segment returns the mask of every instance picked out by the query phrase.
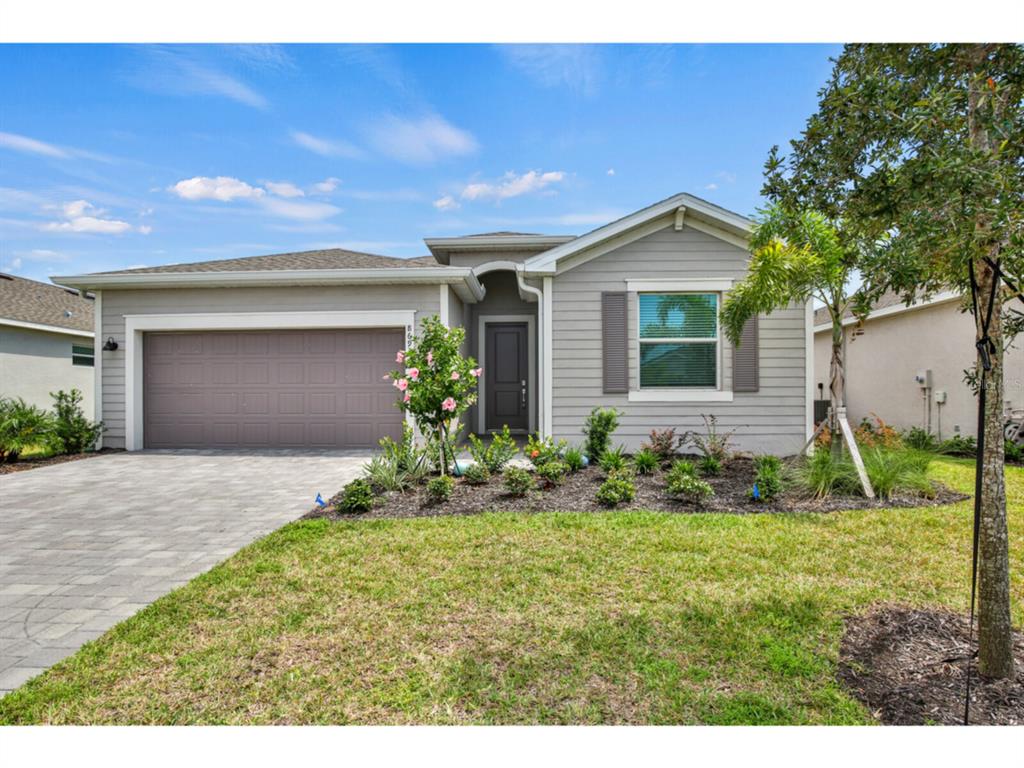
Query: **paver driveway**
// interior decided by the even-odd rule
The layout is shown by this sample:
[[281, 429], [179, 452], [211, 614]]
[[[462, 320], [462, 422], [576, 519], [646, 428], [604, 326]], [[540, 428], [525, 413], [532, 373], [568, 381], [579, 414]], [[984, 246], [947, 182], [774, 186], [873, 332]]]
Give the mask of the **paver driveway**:
[[252, 541], [310, 510], [317, 491], [327, 497], [357, 475], [368, 454], [349, 452], [313, 453], [300, 452], [226, 453], [203, 451], [151, 451], [107, 455], [0, 476], [0, 695], [6, 693], [162, 595], [200, 574]]

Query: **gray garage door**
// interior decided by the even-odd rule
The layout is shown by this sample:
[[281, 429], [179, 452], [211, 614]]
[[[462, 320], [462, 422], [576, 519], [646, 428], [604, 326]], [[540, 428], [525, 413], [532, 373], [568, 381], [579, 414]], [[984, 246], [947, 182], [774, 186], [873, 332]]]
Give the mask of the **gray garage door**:
[[402, 412], [396, 407], [396, 391], [382, 376], [394, 367], [395, 353], [404, 346], [404, 332], [399, 329], [313, 330], [214, 332], [146, 333], [143, 340], [144, 416], [144, 440], [146, 448], [374, 448], [381, 436], [401, 437]]

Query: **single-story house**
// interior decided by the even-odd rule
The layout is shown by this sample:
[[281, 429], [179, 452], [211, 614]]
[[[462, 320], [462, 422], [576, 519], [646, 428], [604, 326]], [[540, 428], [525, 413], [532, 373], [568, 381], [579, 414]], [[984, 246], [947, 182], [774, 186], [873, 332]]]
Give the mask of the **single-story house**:
[[96, 336], [107, 347], [97, 359], [101, 414], [108, 427], [104, 445], [128, 448], [368, 448], [402, 428], [394, 390], [382, 377], [424, 318], [436, 315], [446, 324], [466, 328], [466, 351], [483, 365], [478, 404], [467, 416], [468, 428], [481, 434], [504, 426], [579, 442], [584, 419], [595, 406], [615, 407], [623, 413], [615, 441], [635, 450], [654, 428], [694, 429], [702, 426], [701, 414], [715, 414], [741, 449], [785, 454], [798, 452], [810, 431], [813, 409], [810, 369], [812, 305], [794, 306], [751, 321], [739, 349], [727, 344], [716, 317], [723, 298], [747, 270], [749, 219], [692, 196], [681, 193], [578, 237], [499, 232], [472, 236], [426, 238], [429, 256], [404, 260], [337, 249], [213, 261], [53, 278], [58, 283], [96, 294]]
[[91, 415], [94, 401], [94, 305], [91, 297], [82, 295], [76, 290], [0, 273], [0, 396], [24, 399], [28, 403], [47, 409], [53, 406], [51, 392], [76, 388], [82, 392], [84, 413]]
[[[897, 428], [920, 427], [943, 439], [956, 435], [976, 436], [977, 401], [973, 390], [965, 383], [964, 374], [975, 362], [975, 332], [973, 315], [962, 311], [964, 304], [959, 294], [946, 291], [907, 306], [897, 295], [887, 294], [878, 301], [862, 326], [851, 314], [844, 321], [846, 352], [846, 393], [848, 416], [854, 426], [872, 413]], [[815, 397], [821, 391], [827, 399], [831, 348], [831, 322], [826, 309], [815, 311], [814, 369]], [[1004, 397], [1007, 407], [1024, 408], [1024, 357], [1017, 341], [1006, 354], [1004, 362]]]

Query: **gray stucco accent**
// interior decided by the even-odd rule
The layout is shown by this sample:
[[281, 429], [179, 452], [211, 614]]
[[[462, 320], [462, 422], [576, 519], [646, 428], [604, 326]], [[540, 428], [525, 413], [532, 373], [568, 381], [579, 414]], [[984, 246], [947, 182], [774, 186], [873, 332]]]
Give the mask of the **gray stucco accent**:
[[0, 396], [22, 398], [31, 404], [48, 409], [54, 405], [49, 392], [77, 388], [83, 394], [82, 411], [91, 418], [93, 412], [94, 382], [94, 367], [72, 365], [72, 345], [93, 347], [93, 339], [82, 335], [74, 335], [1, 325], [0, 330]]
[[414, 310], [417, 324], [430, 315], [439, 314], [440, 293], [437, 285], [390, 286], [314, 286], [267, 288], [212, 288], [123, 290], [107, 289], [103, 290], [101, 339], [112, 335], [119, 344], [119, 350], [103, 353], [102, 378], [103, 418], [108, 430], [104, 436], [104, 446], [117, 448], [125, 446], [125, 315], [251, 312], [255, 311], [278, 312], [327, 311]]
[[[577, 442], [582, 439], [581, 428], [585, 416], [597, 405], [618, 408], [624, 414], [613, 440], [636, 450], [652, 428], [698, 429], [702, 426], [701, 413], [717, 415], [724, 429], [736, 428], [735, 444], [739, 450], [792, 454], [802, 447], [806, 428], [805, 355], [805, 308], [792, 307], [759, 319], [759, 392], [734, 394], [732, 402], [630, 402], [628, 394], [606, 394], [602, 392], [601, 293], [626, 290], [626, 280], [742, 279], [749, 256], [746, 250], [689, 227], [676, 232], [669, 218], [662, 229], [555, 276], [552, 282], [552, 408], [554, 437]], [[638, 356], [636, 292], [628, 294], [628, 339], [631, 389], [638, 389]], [[721, 381], [727, 389], [732, 381], [733, 349], [723, 340]]]

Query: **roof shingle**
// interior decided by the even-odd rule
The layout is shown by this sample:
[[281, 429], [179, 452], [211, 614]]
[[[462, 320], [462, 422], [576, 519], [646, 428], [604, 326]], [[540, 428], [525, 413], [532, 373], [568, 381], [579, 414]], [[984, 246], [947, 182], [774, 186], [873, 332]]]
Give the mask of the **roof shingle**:
[[340, 249], [317, 250], [236, 258], [128, 269], [109, 272], [102, 274], [136, 274], [159, 273], [270, 271], [278, 270], [318, 270], [396, 268], [407, 267], [418, 268], [439, 266], [433, 257], [397, 258]]
[[93, 331], [94, 325], [93, 315], [94, 304], [92, 299], [83, 298], [77, 292], [58, 286], [0, 273], [0, 318], [11, 320], [83, 331]]

